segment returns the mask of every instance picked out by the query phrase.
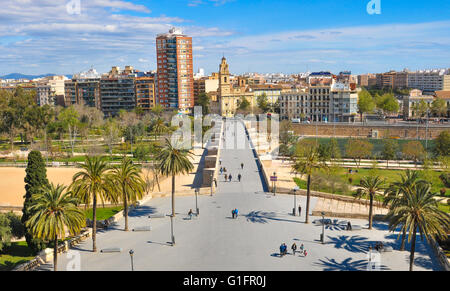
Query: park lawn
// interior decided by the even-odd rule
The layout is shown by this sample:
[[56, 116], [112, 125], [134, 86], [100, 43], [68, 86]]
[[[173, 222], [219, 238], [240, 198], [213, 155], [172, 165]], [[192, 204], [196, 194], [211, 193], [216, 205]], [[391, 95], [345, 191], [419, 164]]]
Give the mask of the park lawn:
[[[351, 174], [348, 173], [348, 169], [339, 169], [339, 175], [343, 178], [348, 181], [349, 178], [352, 178], [352, 185], [356, 186], [360, 185], [360, 182], [363, 177], [371, 175], [370, 173], [375, 171], [375, 173], [385, 179], [387, 185], [400, 179], [400, 175], [404, 174], [407, 171], [403, 170], [398, 170], [378, 169], [372, 170], [374, 169], [359, 169], [353, 168], [353, 173]], [[435, 171], [430, 171], [431, 180], [428, 181], [432, 183], [432, 192], [439, 193], [440, 190], [445, 187], [443, 183], [439, 177], [442, 173]], [[448, 189], [447, 194], [448, 196], [450, 192]], [[358, 170], [358, 173], [355, 173], [355, 170]]]
[[18, 265], [34, 259], [35, 255], [33, 251], [27, 245], [26, 241], [19, 242], [15, 242], [11, 243], [11, 246], [6, 249], [4, 254], [0, 254], [0, 271], [6, 271], [11, 270]]
[[[97, 220], [106, 220], [110, 218], [116, 214], [123, 210], [123, 206], [117, 206], [113, 207], [108, 207], [103, 208], [98, 206], [96, 215], [97, 216]], [[92, 220], [93, 218], [93, 211], [91, 207], [90, 209], [86, 210], [85, 213], [87, 218]]]
[[[378, 139], [364, 138], [368, 141], [373, 144], [372, 155], [379, 156], [381, 155], [384, 145], [384, 139]], [[346, 145], [351, 138], [336, 138], [342, 157], [346, 157]], [[324, 145], [329, 144], [332, 138], [304, 138], [307, 140], [314, 140], [318, 139], [319, 143]], [[400, 151], [402, 147], [405, 143], [416, 140], [412, 140], [394, 139], [397, 141], [399, 146]], [[428, 140], [428, 153], [431, 154], [434, 147], [434, 140]], [[420, 140], [424, 148], [426, 148], [426, 140]]]

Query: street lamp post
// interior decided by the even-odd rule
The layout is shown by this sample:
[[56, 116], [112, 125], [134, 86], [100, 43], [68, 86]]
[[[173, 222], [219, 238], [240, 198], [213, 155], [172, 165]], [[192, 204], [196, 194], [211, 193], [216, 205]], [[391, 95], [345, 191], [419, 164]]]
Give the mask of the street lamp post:
[[195, 191], [196, 205], [196, 210], [197, 216], [199, 215], [198, 200], [199, 189], [197, 187]]
[[299, 188], [297, 185], [296, 188], [295, 186], [293, 190], [294, 194], [294, 205], [293, 212], [293, 216], [296, 216], [296, 210], [297, 206], [296, 199], [296, 191], [300, 189]]
[[134, 271], [134, 264], [133, 259], [134, 251], [132, 249], [129, 251], [131, 262], [131, 271]]
[[324, 215], [325, 217], [325, 212], [320, 213], [322, 214], [322, 233], [321, 240], [322, 244], [324, 244], [324, 240], [326, 239], [324, 239], [325, 225], [325, 220]]
[[277, 175], [276, 177], [277, 173], [275, 172], [273, 172], [274, 181], [273, 182], [273, 194], [275, 197], [276, 193], [276, 183]]

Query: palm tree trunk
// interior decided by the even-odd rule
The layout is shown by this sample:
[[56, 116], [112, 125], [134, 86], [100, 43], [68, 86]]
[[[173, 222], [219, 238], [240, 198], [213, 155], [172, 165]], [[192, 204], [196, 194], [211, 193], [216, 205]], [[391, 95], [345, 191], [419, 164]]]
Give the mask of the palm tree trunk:
[[58, 239], [56, 235], [54, 242], [54, 248], [53, 261], [54, 271], [57, 271], [57, 257], [58, 251], [57, 253], [58, 247]]
[[412, 237], [411, 249], [410, 260], [410, 267], [409, 271], [413, 271], [414, 259], [415, 252], [416, 238], [416, 226], [414, 223], [414, 227]]
[[306, 216], [305, 223], [308, 224], [309, 222], [309, 215], [310, 199], [310, 191], [311, 179], [311, 175], [308, 175], [307, 186], [307, 195], [306, 212]]
[[373, 222], [373, 198], [374, 194], [370, 194], [370, 198], [369, 215], [369, 230], [372, 230]]
[[127, 196], [124, 189], [122, 189], [122, 190], [124, 197], [124, 208], [125, 224], [125, 231], [126, 231], [130, 230], [128, 228], [128, 205]]
[[97, 252], [96, 239], [96, 232], [97, 226], [96, 228], [97, 218], [96, 219], [97, 198], [96, 193], [94, 193], [93, 198], [93, 223], [92, 236], [93, 248], [93, 252]]
[[173, 173], [172, 178], [172, 216], [175, 217], [175, 176]]
[[402, 231], [402, 237], [401, 242], [400, 251], [404, 251], [405, 250], [406, 234], [406, 228], [404, 227]]

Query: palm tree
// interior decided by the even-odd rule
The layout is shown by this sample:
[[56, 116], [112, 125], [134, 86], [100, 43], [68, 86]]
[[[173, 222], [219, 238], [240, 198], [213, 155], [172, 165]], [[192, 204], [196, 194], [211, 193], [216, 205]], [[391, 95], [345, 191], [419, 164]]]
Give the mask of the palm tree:
[[[385, 199], [383, 203], [384, 206], [387, 206], [393, 203], [396, 203], [396, 201], [403, 198], [404, 193], [408, 193], [412, 191], [415, 185], [422, 183], [429, 183], [426, 181], [420, 179], [420, 173], [417, 171], [412, 171], [408, 169], [405, 174], [401, 176], [399, 181], [392, 183], [389, 186], [385, 191]], [[402, 235], [400, 251], [402, 251], [405, 249], [406, 233], [406, 228], [402, 226]]]
[[54, 254], [53, 263], [55, 272], [57, 268], [58, 239], [65, 239], [66, 228], [72, 236], [80, 232], [85, 223], [85, 215], [77, 206], [79, 200], [72, 196], [72, 192], [64, 192], [66, 187], [59, 185], [50, 184], [43, 187], [41, 193], [34, 195], [33, 199], [34, 203], [31, 207], [32, 211], [35, 213], [26, 223], [35, 237], [54, 242]]
[[97, 219], [96, 217], [97, 201], [99, 197], [103, 203], [108, 200], [115, 201], [114, 192], [110, 191], [108, 176], [109, 167], [107, 163], [103, 158], [96, 156], [92, 157], [86, 156], [84, 163], [79, 165], [83, 170], [74, 175], [72, 184], [70, 188], [74, 195], [79, 198], [81, 202], [88, 206], [91, 205], [91, 200], [92, 198], [93, 212], [93, 229], [92, 233], [93, 247], [93, 252], [97, 252], [96, 241], [96, 225]]
[[403, 193], [402, 199], [398, 199], [393, 203], [387, 216], [389, 220], [389, 231], [395, 231], [399, 225], [408, 230], [408, 238], [411, 242], [410, 266], [409, 270], [412, 271], [413, 269], [417, 231], [420, 231], [421, 239], [425, 238], [428, 242], [436, 237], [445, 238], [447, 235], [446, 231], [450, 228], [450, 216], [438, 208], [438, 201], [433, 197], [437, 194], [431, 192], [431, 185], [422, 183], [418, 183], [413, 187], [411, 191], [407, 191]]
[[165, 124], [163, 119], [162, 118], [158, 118], [154, 123], [152, 129], [153, 135], [154, 133], [155, 140], [164, 133], [168, 131], [169, 129]]
[[357, 192], [356, 197], [358, 198], [367, 197], [368, 195], [370, 203], [369, 208], [369, 228], [371, 231], [373, 224], [373, 203], [376, 193], [382, 190], [383, 185], [385, 181], [383, 180], [378, 176], [367, 176], [363, 178], [362, 178], [360, 182], [360, 187]]
[[307, 176], [307, 195], [306, 212], [306, 216], [305, 223], [309, 223], [310, 194], [311, 186], [311, 177], [314, 171], [322, 169], [327, 168], [326, 163], [321, 159], [317, 144], [316, 143], [312, 144], [308, 144], [297, 147], [302, 149], [296, 153], [293, 158], [293, 164], [292, 168], [295, 173], [300, 173]]
[[145, 188], [145, 182], [141, 176], [141, 169], [132, 162], [129, 158], [123, 159], [121, 164], [113, 168], [108, 179], [109, 183], [110, 181], [111, 192], [117, 192], [117, 198], [123, 201], [125, 222], [125, 231], [128, 231], [128, 202], [134, 203], [140, 199], [144, 196]]
[[177, 175], [189, 173], [194, 167], [190, 159], [192, 157], [192, 153], [189, 151], [181, 149], [178, 149], [172, 145], [169, 139], [165, 138], [165, 146], [161, 148], [160, 152], [156, 154], [155, 159], [158, 163], [156, 166], [157, 171], [164, 176], [172, 176], [172, 214], [175, 218], [175, 178]]

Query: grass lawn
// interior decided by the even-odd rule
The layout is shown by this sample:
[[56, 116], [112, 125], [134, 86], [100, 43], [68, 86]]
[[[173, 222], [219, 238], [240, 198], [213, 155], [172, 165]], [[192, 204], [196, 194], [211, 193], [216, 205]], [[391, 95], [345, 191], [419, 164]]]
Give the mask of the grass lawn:
[[0, 254], [0, 271], [5, 271], [12, 270], [16, 266], [31, 260], [35, 257], [35, 255], [32, 250], [28, 248], [26, 241], [17, 242], [11, 243], [10, 247], [6, 249], [4, 254]]
[[[96, 215], [97, 216], [97, 220], [104, 220], [108, 219], [118, 213], [123, 210], [123, 206], [117, 206], [113, 207], [108, 207], [103, 208], [98, 206]], [[92, 220], [93, 218], [93, 212], [92, 208], [85, 211], [85, 213], [87, 218]]]
[[[380, 156], [384, 146], [384, 140], [382, 139], [364, 139], [367, 140], [373, 144], [373, 149], [372, 154], [376, 156]], [[341, 152], [341, 154], [343, 157], [347, 156], [345, 154], [346, 143], [347, 145], [349, 138], [336, 138], [338, 144]], [[398, 143], [399, 147], [399, 150], [401, 150], [402, 146], [406, 143], [413, 140], [409, 140], [395, 139]], [[428, 150], [429, 154], [432, 154], [432, 151], [434, 147], [434, 141], [429, 139], [428, 144]], [[328, 144], [331, 140], [331, 138], [318, 138], [320, 144], [324, 144], [324, 145]], [[420, 140], [420, 141], [425, 149], [426, 146], [426, 141], [424, 140]], [[307, 140], [316, 140], [316, 138], [304, 138]]]

